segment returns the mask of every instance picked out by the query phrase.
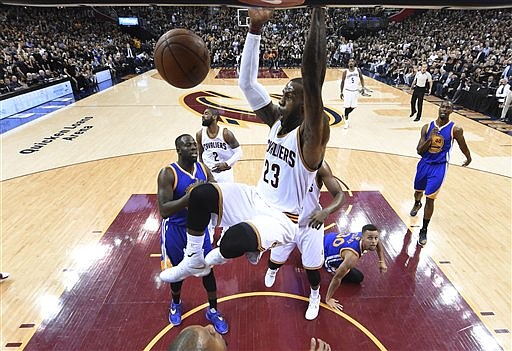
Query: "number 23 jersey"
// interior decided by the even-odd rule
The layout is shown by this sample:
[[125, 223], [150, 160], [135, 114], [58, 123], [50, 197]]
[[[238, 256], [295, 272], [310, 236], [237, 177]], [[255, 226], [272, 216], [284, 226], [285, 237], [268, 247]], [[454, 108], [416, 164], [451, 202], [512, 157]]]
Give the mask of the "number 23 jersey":
[[278, 134], [281, 129], [281, 120], [277, 120], [270, 129], [262, 173], [256, 189], [266, 202], [283, 212], [287, 213], [296, 222], [298, 215], [301, 211], [304, 198], [308, 189], [313, 182], [317, 171], [309, 169], [303, 162], [301, 149], [299, 127], [284, 135], [278, 136]]

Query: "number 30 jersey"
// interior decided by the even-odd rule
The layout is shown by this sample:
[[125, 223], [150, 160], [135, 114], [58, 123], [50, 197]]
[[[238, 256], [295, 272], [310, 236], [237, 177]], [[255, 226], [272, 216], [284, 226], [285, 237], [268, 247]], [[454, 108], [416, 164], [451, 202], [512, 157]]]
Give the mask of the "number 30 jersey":
[[262, 174], [257, 186], [258, 192], [267, 203], [288, 215], [294, 222], [298, 222], [298, 215], [301, 213], [304, 199], [309, 188], [313, 182], [317, 171], [309, 169], [303, 162], [300, 141], [299, 127], [285, 135], [277, 136], [281, 128], [281, 121], [278, 119], [270, 129], [263, 167]]

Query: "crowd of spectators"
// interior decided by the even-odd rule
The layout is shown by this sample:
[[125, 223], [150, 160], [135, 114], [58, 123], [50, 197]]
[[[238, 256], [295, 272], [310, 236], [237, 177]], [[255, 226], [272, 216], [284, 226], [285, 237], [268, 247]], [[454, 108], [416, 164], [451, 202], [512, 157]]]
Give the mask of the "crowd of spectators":
[[152, 43], [147, 43], [147, 50], [142, 50], [142, 43], [134, 37], [122, 32], [115, 21], [98, 21], [92, 8], [39, 8], [12, 6], [0, 6], [0, 94], [8, 93], [61, 78], [69, 78], [74, 92], [78, 96], [82, 93], [95, 89], [97, 85], [93, 72], [103, 68], [109, 68], [114, 81], [118, 81], [122, 76], [133, 73], [140, 67], [151, 68], [151, 63], [145, 63], [152, 58]]
[[[76, 92], [95, 85], [93, 71], [108, 66], [115, 80], [128, 74], [140, 73], [152, 67], [152, 54], [155, 42], [160, 35], [173, 28], [188, 28], [203, 37], [210, 51], [212, 68], [238, 66], [247, 28], [240, 26], [246, 23], [246, 13], [235, 8], [223, 7], [178, 7], [170, 6], [120, 7], [110, 8], [111, 21], [98, 17], [95, 8], [88, 7], [72, 8], [29, 8], [3, 5], [0, 17], [0, 94], [59, 77], [69, 77]], [[434, 82], [429, 94], [452, 99], [457, 103], [468, 103], [465, 92], [478, 92], [482, 97], [495, 94], [501, 77], [512, 78], [512, 49], [510, 31], [512, 27], [512, 9], [471, 10], [417, 10], [415, 14], [399, 22], [390, 21], [385, 27], [353, 31], [354, 18], [377, 18], [384, 15], [381, 9], [329, 8], [327, 21], [328, 63], [330, 67], [343, 67], [350, 58], [354, 58], [365, 74], [390, 85], [410, 85], [420, 63], [427, 62]], [[263, 32], [261, 66], [273, 69], [284, 67], [299, 67], [307, 29], [309, 25], [309, 11], [302, 9], [276, 11], [273, 19]], [[124, 32], [116, 21], [116, 16], [133, 16], [143, 19], [146, 28], [154, 34], [152, 39], [142, 40]]]

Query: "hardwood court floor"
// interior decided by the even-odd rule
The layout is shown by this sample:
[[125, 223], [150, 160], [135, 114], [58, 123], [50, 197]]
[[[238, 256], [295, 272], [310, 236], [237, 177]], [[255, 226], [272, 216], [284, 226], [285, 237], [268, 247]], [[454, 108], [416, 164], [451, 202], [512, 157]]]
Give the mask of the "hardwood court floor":
[[[12, 277], [0, 284], [2, 314], [1, 345], [4, 350], [22, 350], [38, 327], [49, 325], [69, 306], [67, 296], [88, 279], [93, 286], [114, 278], [125, 288], [137, 283], [120, 277], [90, 276], [101, 257], [116, 260], [100, 241], [133, 194], [155, 194], [156, 176], [161, 167], [176, 159], [173, 147], [175, 137], [182, 133], [193, 133], [200, 128], [200, 111], [207, 105], [223, 105], [228, 116], [226, 121], [244, 148], [244, 158], [235, 168], [236, 180], [254, 184], [258, 177], [268, 127], [253, 122], [244, 99], [233, 79], [215, 79], [218, 71], [212, 71], [206, 82], [194, 90], [177, 90], [166, 84], [152, 71], [76, 103], [64, 109], [1, 136], [2, 160], [1, 269], [12, 273]], [[434, 275], [429, 277], [444, 301], [460, 301], [459, 294], [471, 310], [459, 313], [459, 321], [470, 327], [479, 323], [472, 316], [478, 316], [494, 338], [506, 350], [511, 349], [510, 331], [511, 327], [511, 138], [506, 135], [469, 119], [453, 114], [452, 119], [462, 126], [474, 159], [469, 168], [460, 168], [463, 158], [456, 145], [453, 151], [451, 168], [438, 199], [429, 232], [429, 242], [419, 255], [419, 268], [430, 259], [434, 264], [434, 272], [440, 271], [455, 289], [443, 289]], [[332, 110], [333, 125], [326, 158], [336, 174], [354, 191], [378, 191], [406, 228], [411, 230], [411, 243], [416, 240], [422, 212], [415, 219], [408, 216], [412, 201], [412, 181], [417, 161], [415, 150], [421, 125], [409, 120], [409, 94], [368, 79], [367, 85], [375, 91], [371, 97], [361, 97], [359, 107], [352, 113], [351, 129], [345, 130], [335, 117], [342, 112], [337, 78], [341, 72], [330, 70], [324, 88], [324, 104]], [[340, 293], [347, 315], [352, 315], [366, 294], [375, 294], [381, 284], [395, 284], [393, 273], [382, 277], [368, 276], [368, 284], [349, 298]], [[398, 252], [404, 244], [405, 233], [386, 237], [385, 242], [391, 267], [400, 264]], [[360, 219], [342, 216], [336, 226], [341, 230], [355, 230], [362, 224]], [[279, 94], [288, 78], [262, 79], [271, 94]], [[229, 308], [230, 321], [243, 319], [241, 312], [249, 308], [241, 300]], [[146, 315], [157, 314], [165, 321], [164, 302], [147, 305]], [[429, 103], [424, 104], [424, 122], [436, 117], [436, 107]], [[249, 288], [261, 284], [264, 265], [260, 265]], [[303, 306], [295, 303], [292, 307], [298, 323], [302, 323]], [[89, 332], [79, 319], [74, 326], [76, 332]], [[415, 245], [408, 245], [408, 256], [414, 259]], [[415, 270], [416, 279], [425, 278], [426, 271]], [[150, 271], [159, 265], [147, 258]], [[162, 289], [157, 279], [148, 288]], [[121, 334], [110, 335], [111, 339], [121, 340], [126, 336]], [[304, 281], [293, 275], [288, 275], [304, 287]], [[298, 71], [286, 70], [288, 77], [296, 76]], [[145, 224], [153, 229], [158, 223], [153, 220]], [[228, 293], [235, 294], [237, 279], [231, 279], [235, 287]], [[412, 327], [404, 322], [400, 327], [406, 331]], [[327, 281], [324, 275], [322, 288], [325, 295]], [[303, 288], [293, 293], [306, 296]], [[242, 118], [236, 119], [236, 112], [243, 112]], [[71, 336], [59, 335], [61, 341]], [[109, 323], [122, 322], [106, 318]], [[195, 322], [204, 323], [200, 316]]]

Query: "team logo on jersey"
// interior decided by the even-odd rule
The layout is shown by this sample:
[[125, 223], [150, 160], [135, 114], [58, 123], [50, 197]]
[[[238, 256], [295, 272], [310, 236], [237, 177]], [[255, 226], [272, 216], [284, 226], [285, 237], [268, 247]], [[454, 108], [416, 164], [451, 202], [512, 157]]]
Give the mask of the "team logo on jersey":
[[[247, 123], [253, 123], [264, 124], [252, 111], [237, 107], [239, 105], [244, 105], [247, 103], [235, 97], [212, 91], [199, 91], [185, 95], [180, 98], [181, 104], [198, 116], [200, 118], [206, 108], [214, 108], [219, 110], [221, 114], [221, 120], [227, 124], [248, 127]], [[324, 111], [329, 117], [331, 126], [339, 124], [342, 120], [341, 114], [331, 108], [324, 106]], [[275, 103], [281, 99], [282, 95], [278, 94], [270, 94]]]
[[443, 136], [440, 134], [436, 134], [432, 136], [432, 141], [429, 150], [430, 153], [439, 153], [444, 145], [445, 140]]

